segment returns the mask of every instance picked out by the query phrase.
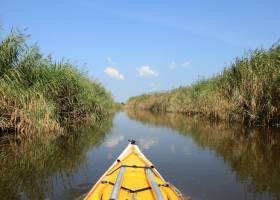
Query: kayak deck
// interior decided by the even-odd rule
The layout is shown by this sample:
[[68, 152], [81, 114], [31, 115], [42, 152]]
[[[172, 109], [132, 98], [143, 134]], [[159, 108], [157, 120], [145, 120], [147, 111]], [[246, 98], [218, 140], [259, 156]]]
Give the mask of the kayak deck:
[[163, 178], [159, 173], [153, 166], [151, 162], [145, 157], [133, 140], [133, 143], [129, 144], [119, 157], [97, 182], [85, 198], [85, 200], [98, 200], [103, 199], [107, 200], [116, 199], [133, 199], [137, 200], [141, 199], [145, 200], [160, 199], [167, 199], [172, 200], [179, 199], [183, 199], [180, 193], [170, 184], [165, 182]]

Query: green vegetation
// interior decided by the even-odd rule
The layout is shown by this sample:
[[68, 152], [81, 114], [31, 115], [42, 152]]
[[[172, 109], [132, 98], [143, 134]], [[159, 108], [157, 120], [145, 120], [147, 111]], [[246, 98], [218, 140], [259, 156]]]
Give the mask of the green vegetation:
[[239, 121], [249, 125], [280, 125], [280, 44], [272, 46], [269, 50], [258, 49], [254, 51], [250, 52], [248, 56], [241, 58], [236, 58], [235, 62], [228, 67], [220, 74], [208, 79], [201, 80], [191, 86], [181, 87], [168, 92], [147, 94], [130, 98], [126, 107], [132, 109], [139, 109], [150, 110], [154, 112], [177, 112], [191, 115], [196, 114], [202, 115], [216, 120]]
[[2, 128], [2, 135], [9, 133], [22, 133], [17, 135], [20, 137], [25, 136], [31, 136], [37, 133], [63, 132], [66, 127], [76, 126], [82, 123], [94, 123], [100, 120], [106, 116], [111, 108], [113, 103], [112, 97], [101, 84], [96, 81], [91, 79], [74, 65], [67, 61], [56, 62], [50, 56], [46, 57], [40, 53], [37, 46], [29, 46], [26, 41], [26, 36], [18, 31], [12, 31], [8, 36], [1, 40], [0, 47], [0, 131]]

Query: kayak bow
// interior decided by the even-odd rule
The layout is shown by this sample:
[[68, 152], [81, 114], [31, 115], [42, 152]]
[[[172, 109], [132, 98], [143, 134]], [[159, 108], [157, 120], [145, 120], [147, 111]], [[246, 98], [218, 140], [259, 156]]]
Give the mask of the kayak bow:
[[125, 200], [130, 200], [128, 199], [137, 200], [180, 200], [184, 198], [179, 191], [171, 184], [166, 182], [150, 161], [146, 158], [137, 145], [133, 139], [130, 143], [117, 159], [97, 182], [90, 191], [85, 198], [85, 200], [118, 200], [116, 199]]

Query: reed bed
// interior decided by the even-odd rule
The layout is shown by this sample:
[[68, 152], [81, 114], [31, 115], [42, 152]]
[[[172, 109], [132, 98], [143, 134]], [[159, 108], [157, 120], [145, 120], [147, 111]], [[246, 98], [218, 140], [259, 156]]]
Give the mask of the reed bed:
[[229, 66], [225, 68], [223, 72], [211, 78], [200, 80], [192, 85], [178, 88], [167, 92], [146, 94], [130, 98], [125, 108], [132, 109], [136, 109], [149, 110], [155, 112], [173, 112], [184, 113], [190, 115], [196, 114], [205, 116], [215, 120], [238, 121], [250, 126], [261, 125], [261, 126], [280, 125], [280, 45], [277, 43], [267, 50], [262, 49], [258, 49], [251, 51], [244, 57], [238, 58]]
[[75, 65], [68, 61], [55, 61], [49, 56], [44, 56], [36, 45], [28, 45], [26, 41], [27, 37], [19, 31], [12, 31], [9, 35], [3, 38], [0, 42], [0, 128], [2, 131], [1, 135], [5, 135], [9, 133], [15, 134], [19, 137], [31, 136], [38, 133], [50, 135], [49, 132], [58, 133], [64, 133], [65, 128], [78, 125], [82, 123], [95, 123], [108, 115], [113, 103], [112, 95], [97, 81], [90, 78]]

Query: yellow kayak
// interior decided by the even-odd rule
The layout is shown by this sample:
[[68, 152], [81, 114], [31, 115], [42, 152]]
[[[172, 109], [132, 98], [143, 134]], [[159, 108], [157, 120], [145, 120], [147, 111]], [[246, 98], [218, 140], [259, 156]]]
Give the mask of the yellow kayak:
[[85, 200], [131, 200], [180, 200], [184, 198], [179, 191], [175, 187], [169, 183], [167, 183], [153, 165], [144, 155], [136, 144], [133, 139], [130, 143], [117, 159], [97, 182], [90, 191], [85, 198]]

